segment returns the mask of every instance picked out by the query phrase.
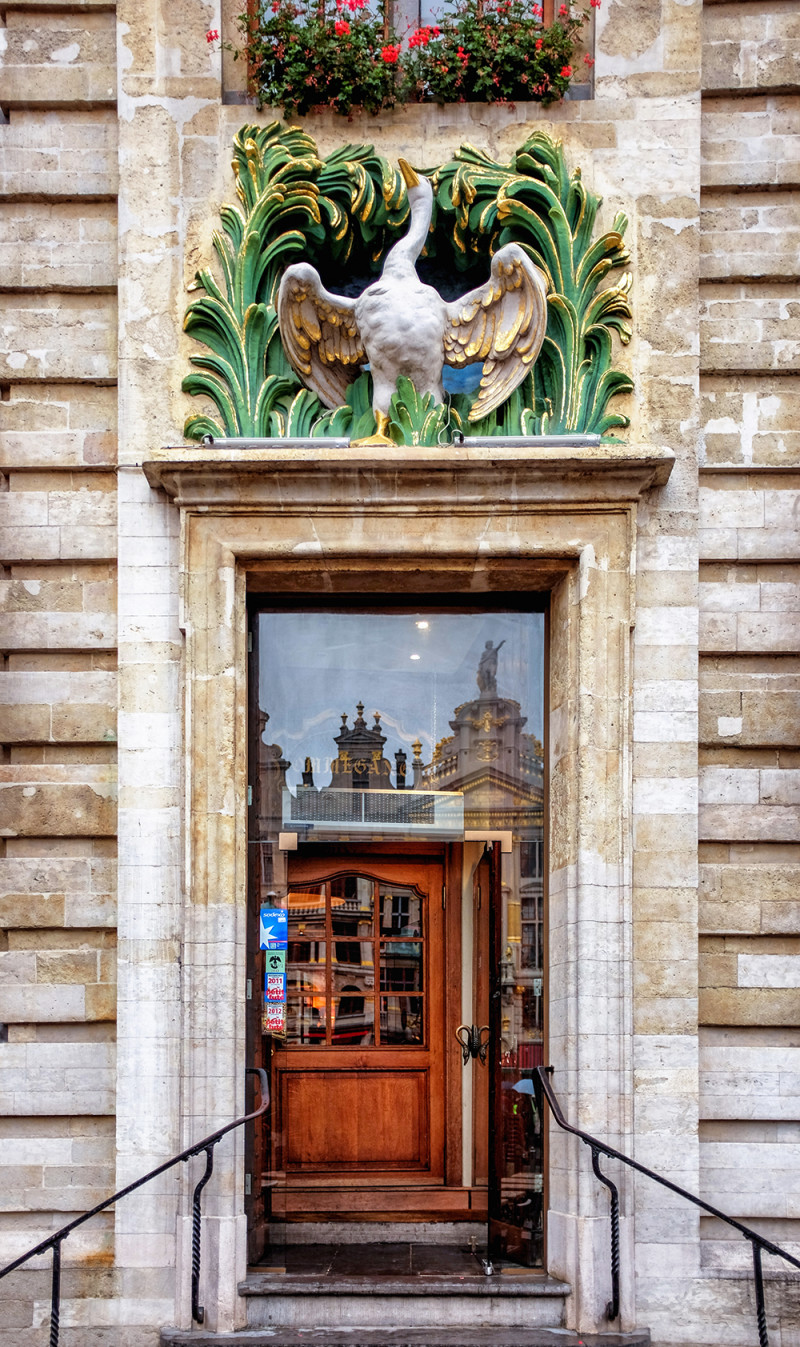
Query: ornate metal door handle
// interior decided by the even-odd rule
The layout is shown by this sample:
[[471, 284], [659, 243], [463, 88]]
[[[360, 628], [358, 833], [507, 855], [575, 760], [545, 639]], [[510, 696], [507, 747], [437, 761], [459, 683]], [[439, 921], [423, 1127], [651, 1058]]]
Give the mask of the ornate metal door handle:
[[[489, 1038], [490, 1030], [488, 1025], [481, 1026], [462, 1024], [455, 1029], [455, 1036], [461, 1047], [463, 1063], [466, 1066], [472, 1057], [480, 1060], [481, 1064], [485, 1064], [489, 1045]], [[485, 1040], [483, 1038], [484, 1032], [487, 1036]]]

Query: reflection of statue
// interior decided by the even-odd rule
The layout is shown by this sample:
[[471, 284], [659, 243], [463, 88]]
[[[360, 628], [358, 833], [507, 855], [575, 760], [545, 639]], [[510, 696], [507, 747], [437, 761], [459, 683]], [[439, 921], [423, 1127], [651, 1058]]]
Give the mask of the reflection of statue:
[[477, 674], [477, 685], [482, 695], [497, 695], [497, 677], [498, 655], [500, 649], [506, 640], [501, 641], [498, 646], [494, 646], [492, 640], [487, 640], [480, 658]]

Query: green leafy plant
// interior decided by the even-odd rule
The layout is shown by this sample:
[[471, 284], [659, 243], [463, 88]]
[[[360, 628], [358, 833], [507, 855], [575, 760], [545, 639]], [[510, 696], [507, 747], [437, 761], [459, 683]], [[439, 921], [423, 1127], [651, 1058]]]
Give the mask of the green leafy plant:
[[[214, 406], [186, 419], [186, 437], [368, 436], [374, 429], [370, 375], [364, 371], [350, 387], [345, 405], [330, 412], [300, 381], [283, 353], [274, 304], [284, 267], [301, 258], [312, 262], [326, 279], [379, 274], [387, 250], [403, 231], [409, 211], [403, 178], [367, 145], [342, 147], [322, 161], [308, 134], [273, 123], [265, 127], [244, 126], [233, 143], [239, 205], [221, 207], [222, 230], [212, 235], [220, 279], [207, 267], [197, 273], [193, 288], [202, 292], [188, 307], [184, 327], [203, 348], [189, 356], [194, 368], [182, 382], [185, 392], [206, 398]], [[507, 242], [518, 242], [549, 277], [547, 334], [533, 371], [501, 408], [468, 430], [475, 436], [600, 433], [628, 425], [628, 417], [608, 405], [612, 398], [633, 388], [629, 375], [613, 367], [613, 333], [626, 343], [631, 336], [630, 277], [625, 274], [617, 285], [603, 285], [610, 270], [626, 266], [625, 216], [617, 215], [611, 231], [593, 239], [600, 199], [584, 187], [578, 170], [568, 171], [562, 145], [537, 131], [522, 145], [509, 164], [497, 163], [468, 145], [431, 174], [435, 194], [433, 222], [426, 253], [442, 270], [465, 273], [464, 289], [473, 284], [476, 270], [487, 275], [492, 254]], [[463, 394], [436, 408], [403, 380], [392, 402], [390, 435], [400, 443], [435, 443], [466, 422], [472, 398]]]
[[[389, 26], [387, 0], [380, 15], [370, 11], [366, 0], [325, 0], [259, 0], [237, 19], [243, 47], [229, 45], [235, 56], [247, 59], [250, 86], [261, 105], [280, 107], [287, 115], [301, 115], [323, 106], [349, 118], [355, 106], [374, 114], [398, 101], [534, 101], [548, 105], [564, 96], [575, 77], [576, 52], [591, 11], [561, 3], [556, 22], [544, 27], [542, 5], [524, 0], [451, 0], [439, 24], [422, 26], [409, 34], [406, 48]], [[208, 41], [219, 40], [217, 30], [209, 30]], [[587, 53], [582, 59], [590, 66], [595, 63]], [[599, 7], [601, 0], [590, 0], [590, 7]]]
[[[520, 0], [455, 0], [438, 25], [422, 27], [410, 36], [408, 53], [403, 57], [401, 97], [415, 101], [432, 100], [442, 103], [465, 101], [537, 101], [546, 106], [564, 96], [575, 76], [576, 49], [589, 11], [573, 10], [562, 4], [560, 19], [545, 29], [542, 22], [542, 6]], [[594, 64], [588, 54], [583, 61]]]
[[374, 114], [396, 102], [395, 68], [400, 49], [389, 26], [366, 7], [366, 0], [340, 0], [331, 14], [319, 0], [271, 0], [239, 18], [251, 80], [261, 103], [282, 108], [287, 114], [304, 115], [311, 107], [326, 106], [347, 117], [355, 104]]

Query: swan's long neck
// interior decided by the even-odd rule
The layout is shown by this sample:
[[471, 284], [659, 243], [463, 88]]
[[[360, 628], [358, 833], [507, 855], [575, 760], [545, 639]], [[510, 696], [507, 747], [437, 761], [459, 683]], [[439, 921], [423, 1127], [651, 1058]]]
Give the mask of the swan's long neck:
[[418, 257], [426, 241], [432, 216], [433, 194], [430, 182], [426, 179], [421, 179], [419, 185], [408, 190], [411, 218], [409, 229], [406, 235], [393, 246], [387, 255], [383, 270], [384, 275], [413, 271]]

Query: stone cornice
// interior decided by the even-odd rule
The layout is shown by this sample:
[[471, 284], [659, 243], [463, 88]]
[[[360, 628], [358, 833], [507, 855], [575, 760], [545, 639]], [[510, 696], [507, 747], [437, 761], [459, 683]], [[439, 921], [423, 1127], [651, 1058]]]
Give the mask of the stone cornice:
[[142, 466], [150, 486], [163, 489], [182, 508], [223, 513], [317, 505], [356, 508], [431, 507], [483, 508], [493, 498], [513, 507], [626, 504], [637, 500], [646, 490], [666, 484], [676, 458], [669, 449], [617, 444], [574, 445], [568, 442], [558, 446], [470, 444], [429, 447], [376, 447], [334, 443], [263, 440], [226, 452], [222, 448], [187, 445], [159, 449]]

